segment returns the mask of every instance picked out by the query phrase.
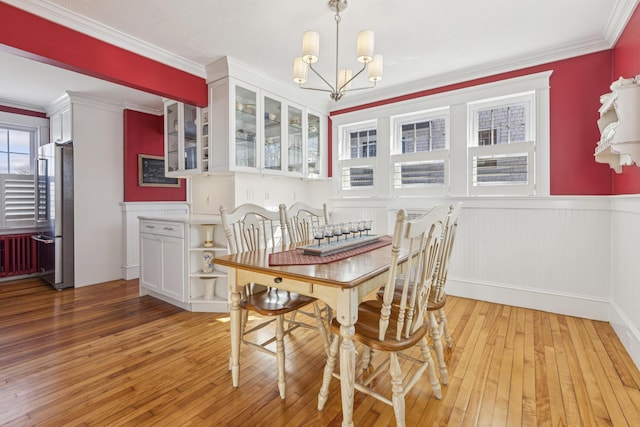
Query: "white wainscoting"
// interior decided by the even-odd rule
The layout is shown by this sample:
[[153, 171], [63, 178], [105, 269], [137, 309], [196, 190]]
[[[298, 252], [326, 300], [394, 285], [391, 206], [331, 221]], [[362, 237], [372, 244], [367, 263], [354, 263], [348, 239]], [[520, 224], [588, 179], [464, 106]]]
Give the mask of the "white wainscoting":
[[121, 202], [122, 209], [123, 227], [123, 251], [122, 278], [126, 280], [134, 279], [139, 277], [139, 216], [158, 216], [162, 217], [173, 216], [184, 216], [189, 214], [189, 205], [185, 202]]
[[610, 322], [636, 365], [640, 368], [640, 257], [637, 250], [640, 239], [640, 195], [628, 196], [584, 196], [532, 198], [429, 198], [378, 200], [351, 199], [333, 201], [332, 210], [341, 218], [373, 218], [376, 233], [390, 233], [398, 209], [404, 208], [411, 212], [419, 212], [441, 203], [464, 202], [448, 278], [447, 292], [452, 295]]
[[390, 200], [372, 202], [350, 200], [334, 201], [333, 210], [342, 217], [369, 217], [374, 219], [375, 232], [390, 233], [398, 208], [404, 208], [411, 212], [426, 210], [438, 203], [449, 204], [458, 200], [464, 202], [449, 273], [448, 294], [600, 320], [609, 320], [610, 278], [609, 252], [611, 248], [609, 199], [600, 197], [498, 198], [479, 198], [409, 200], [405, 207], [400, 204], [406, 201]]
[[640, 196], [616, 196], [611, 198], [611, 219], [610, 223], [611, 237], [611, 315], [610, 322], [622, 342], [637, 366], [640, 367], [640, 257], [638, 249], [640, 242]]

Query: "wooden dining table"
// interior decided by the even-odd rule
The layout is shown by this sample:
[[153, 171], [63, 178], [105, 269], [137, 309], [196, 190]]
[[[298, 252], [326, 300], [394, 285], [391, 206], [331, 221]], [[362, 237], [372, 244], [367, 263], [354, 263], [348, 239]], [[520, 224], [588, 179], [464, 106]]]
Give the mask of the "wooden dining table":
[[[314, 297], [330, 306], [333, 310], [335, 317], [340, 324], [340, 333], [342, 340], [340, 351], [341, 394], [343, 418], [342, 426], [353, 426], [354, 385], [355, 379], [355, 346], [352, 340], [354, 325], [358, 319], [358, 306], [368, 294], [386, 284], [391, 257], [391, 245], [385, 246], [329, 263], [303, 265], [269, 265], [269, 253], [292, 250], [296, 247], [290, 245], [268, 250], [258, 250], [220, 256], [215, 258], [215, 264], [228, 267], [228, 283], [231, 305], [230, 319], [231, 341], [231, 360], [232, 382], [234, 387], [239, 387], [241, 326], [240, 306], [241, 290], [246, 284], [253, 283], [271, 286]], [[401, 253], [400, 260], [406, 260], [407, 256]]]

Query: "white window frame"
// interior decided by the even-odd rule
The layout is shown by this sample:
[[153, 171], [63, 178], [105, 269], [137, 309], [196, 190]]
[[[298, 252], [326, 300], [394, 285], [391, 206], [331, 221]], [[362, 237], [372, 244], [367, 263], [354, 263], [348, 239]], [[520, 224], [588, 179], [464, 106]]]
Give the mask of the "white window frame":
[[[337, 175], [339, 182], [340, 194], [344, 197], [370, 197], [376, 194], [377, 178], [375, 171], [379, 152], [378, 148], [380, 143], [377, 122], [376, 120], [369, 120], [363, 122], [345, 125], [339, 127], [339, 145], [340, 149], [338, 159]], [[350, 134], [356, 132], [374, 130], [376, 130], [376, 157], [354, 158], [350, 158]], [[356, 167], [371, 168], [373, 171], [373, 185], [364, 187], [346, 187], [344, 181], [346, 175], [345, 170]]]
[[[39, 146], [49, 142], [49, 119], [5, 112], [0, 112], [0, 126], [32, 132], [30, 152], [32, 173], [28, 175], [16, 174], [1, 174], [0, 179], [0, 229], [9, 230], [36, 226], [35, 211], [36, 213], [35, 199], [34, 176], [36, 169], [34, 160], [37, 156]], [[29, 202], [33, 203], [33, 219], [27, 219], [23, 216], [29, 210], [24, 208]]]
[[[394, 131], [391, 117], [408, 116], [417, 112], [449, 107], [449, 147], [448, 192], [445, 196], [458, 198], [479, 196], [470, 191], [468, 172], [471, 165], [469, 161], [469, 141], [470, 129], [469, 104], [496, 99], [529, 92], [535, 92], [535, 102], [531, 107], [530, 113], [535, 115], [535, 123], [530, 123], [535, 136], [534, 161], [530, 165], [533, 169], [534, 189], [532, 196], [545, 197], [550, 195], [550, 77], [554, 71], [549, 70], [540, 72], [430, 95], [343, 113], [331, 114], [333, 142], [335, 148], [332, 155], [333, 175], [333, 198], [352, 197], [354, 192], [342, 192], [340, 186], [340, 153], [343, 127], [376, 120], [378, 139], [374, 191], [358, 193], [364, 197], [388, 199], [410, 196], [393, 193], [392, 173], [390, 169], [393, 152]], [[503, 185], [493, 188], [494, 195], [507, 196], [514, 196], [513, 191]], [[420, 196], [427, 197], [431, 196], [424, 193]], [[490, 195], [489, 190], [485, 190], [485, 194]], [[526, 194], [519, 191], [518, 195]]]
[[[536, 119], [535, 110], [536, 103], [535, 90], [511, 95], [476, 101], [468, 103], [468, 165], [467, 169], [468, 187], [468, 194], [473, 196], [482, 195], [511, 195], [530, 196], [535, 195], [536, 183], [535, 163]], [[525, 141], [501, 144], [479, 146], [479, 123], [478, 116], [479, 112], [495, 107], [501, 108], [513, 105], [525, 105]], [[527, 184], [494, 183], [479, 184], [476, 180], [475, 167], [475, 160], [481, 157], [494, 158], [498, 159], [507, 156], [513, 156], [519, 154], [527, 156]]]
[[[392, 196], [402, 197], [423, 196], [440, 196], [448, 194], [449, 190], [450, 164], [449, 160], [450, 154], [449, 147], [450, 129], [449, 106], [390, 117], [393, 135], [390, 162], [390, 185]], [[445, 148], [431, 151], [408, 153], [402, 153], [402, 125], [434, 120], [435, 119], [444, 119], [445, 123]], [[421, 163], [423, 162], [443, 162], [444, 168], [444, 181], [442, 185], [428, 185], [395, 187], [397, 169], [401, 164], [414, 163]]]

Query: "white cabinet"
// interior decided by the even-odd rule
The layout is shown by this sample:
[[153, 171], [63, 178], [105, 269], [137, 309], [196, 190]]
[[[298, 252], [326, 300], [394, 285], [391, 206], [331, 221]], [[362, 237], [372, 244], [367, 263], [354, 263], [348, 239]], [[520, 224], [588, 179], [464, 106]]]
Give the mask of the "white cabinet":
[[50, 120], [50, 133], [51, 141], [57, 143], [63, 143], [72, 141], [72, 109], [70, 105], [51, 115]]
[[165, 175], [172, 177], [184, 177], [202, 172], [201, 160], [202, 154], [202, 138], [201, 109], [195, 106], [165, 99], [164, 106]]
[[214, 266], [213, 260], [217, 256], [229, 252], [219, 216], [192, 216], [184, 220], [164, 220], [160, 218], [140, 218], [140, 295], [149, 294], [187, 310], [201, 312], [229, 312], [227, 273], [224, 267]]
[[166, 222], [142, 220], [140, 224], [140, 295], [150, 294], [177, 305], [183, 308], [188, 308], [185, 287], [185, 249], [184, 224], [179, 222]]
[[211, 136], [209, 140], [211, 156], [209, 172], [251, 172], [298, 177], [316, 177], [326, 176], [326, 171], [322, 170], [324, 151], [321, 147], [326, 144], [326, 127], [322, 126], [322, 115], [309, 112], [306, 108], [267, 91], [231, 77], [225, 77], [209, 84]]

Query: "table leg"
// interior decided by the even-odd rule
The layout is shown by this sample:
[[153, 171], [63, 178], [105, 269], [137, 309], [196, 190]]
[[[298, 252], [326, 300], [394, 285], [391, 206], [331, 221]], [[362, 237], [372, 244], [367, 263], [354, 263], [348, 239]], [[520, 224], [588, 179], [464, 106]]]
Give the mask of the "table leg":
[[352, 418], [353, 414], [354, 398], [355, 368], [355, 346], [352, 340], [355, 329], [353, 325], [341, 325], [340, 332], [342, 339], [340, 350], [340, 369], [341, 387], [342, 409], [343, 416], [342, 427], [353, 427], [353, 422]]
[[239, 383], [239, 377], [240, 365], [239, 360], [241, 333], [241, 318], [240, 301], [241, 295], [239, 291], [233, 290], [230, 295], [231, 302], [230, 319], [231, 347], [231, 352], [230, 369], [232, 372], [232, 379], [233, 387], [238, 387]]

